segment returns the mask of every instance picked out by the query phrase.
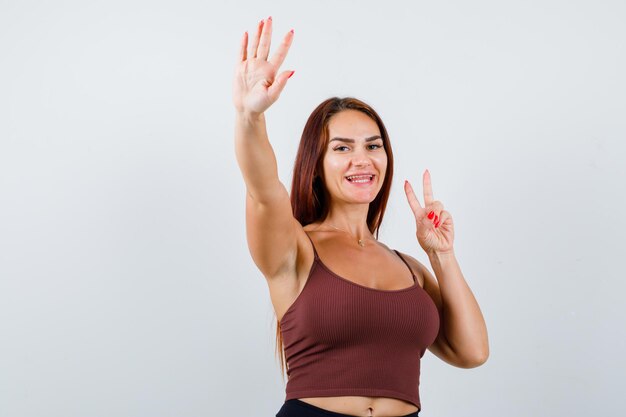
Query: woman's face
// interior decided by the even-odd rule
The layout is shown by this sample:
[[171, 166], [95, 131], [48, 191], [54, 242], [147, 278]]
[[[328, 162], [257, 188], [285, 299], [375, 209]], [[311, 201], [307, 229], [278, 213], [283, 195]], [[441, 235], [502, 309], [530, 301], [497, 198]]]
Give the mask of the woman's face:
[[344, 110], [331, 117], [328, 126], [328, 135], [329, 139], [323, 160], [323, 166], [325, 185], [331, 197], [332, 203], [369, 203], [373, 201], [382, 187], [387, 166], [387, 157], [380, 131], [376, 122], [364, 113], [356, 110]]

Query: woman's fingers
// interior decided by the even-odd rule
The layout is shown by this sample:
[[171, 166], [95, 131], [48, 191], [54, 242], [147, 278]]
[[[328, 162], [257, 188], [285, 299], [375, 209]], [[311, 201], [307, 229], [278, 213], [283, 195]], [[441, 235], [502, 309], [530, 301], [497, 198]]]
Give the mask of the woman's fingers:
[[245, 32], [241, 39], [239, 56], [238, 75], [235, 79], [233, 86], [235, 105], [240, 111], [245, 108], [256, 113], [262, 113], [278, 99], [289, 78], [293, 75], [294, 71], [284, 71], [278, 75], [278, 70], [285, 59], [292, 42], [294, 31], [292, 30], [285, 36], [281, 44], [273, 55], [272, 60], [268, 61], [272, 32], [272, 17], [259, 21], [255, 34]]
[[450, 219], [451, 222], [451, 216], [447, 211], [443, 210], [442, 209], [441, 214], [437, 227], [440, 227], [446, 220]]
[[276, 77], [275, 81], [268, 89], [268, 94], [272, 102], [276, 101], [280, 95], [286, 84], [288, 79], [293, 75], [294, 71], [285, 71]]
[[443, 210], [444, 206], [440, 201], [433, 201], [431, 205], [425, 207], [425, 211], [427, 212], [427, 216], [430, 221], [435, 225], [443, 223], [443, 214], [445, 211]]
[[272, 20], [271, 15], [266, 21], [262, 29], [260, 40], [256, 57], [265, 60], [267, 60], [269, 54], [269, 50], [271, 41], [272, 27]]
[[426, 207], [430, 206], [433, 201], [433, 196], [431, 180], [430, 174], [428, 170], [427, 169], [424, 173], [423, 178], [424, 199], [425, 205]]
[[[271, 44], [272, 26], [273, 24], [271, 16], [266, 20], [262, 20], [258, 23], [256, 33], [253, 37], [249, 49], [247, 48], [248, 44], [248, 32], [244, 33], [241, 44], [240, 60], [244, 61], [249, 57], [268, 60], [270, 46]], [[293, 39], [294, 31], [293, 28], [284, 38], [278, 49], [273, 55], [269, 62], [273, 64], [276, 68], [280, 67], [284, 61]]]
[[293, 28], [284, 38], [281, 44], [273, 55], [269, 62], [276, 66], [277, 70], [281, 66], [285, 59], [292, 42], [294, 34]]
[[417, 220], [418, 215], [420, 212], [420, 210], [423, 210], [412, 188], [412, 187], [408, 181], [405, 181], [405, 185], [404, 187], [405, 193], [407, 197], [408, 202]]
[[257, 54], [257, 49], [259, 44], [259, 40], [261, 35], [264, 24], [264, 20], [262, 20], [258, 23], [257, 28], [256, 35], [252, 38], [252, 41], [248, 54], [249, 57], [256, 58]]
[[239, 58], [241, 63], [247, 59], [247, 50], [248, 36], [248, 32], [246, 31], [242, 37], [240, 49], [240, 56]]

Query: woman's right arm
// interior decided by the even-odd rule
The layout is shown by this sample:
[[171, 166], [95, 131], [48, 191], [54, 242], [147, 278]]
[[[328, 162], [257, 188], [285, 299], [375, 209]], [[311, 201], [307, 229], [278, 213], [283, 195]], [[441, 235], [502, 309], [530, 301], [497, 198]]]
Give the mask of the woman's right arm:
[[236, 108], [235, 127], [235, 147], [236, 157], [246, 185], [246, 226], [248, 246], [254, 262], [267, 279], [279, 277], [294, 270], [297, 256], [297, 241], [301, 225], [293, 216], [288, 192], [279, 179], [275, 156], [267, 135], [264, 113], [278, 98], [288, 79], [294, 72], [286, 71], [277, 76], [278, 69], [284, 60], [293, 37], [293, 31], [288, 33], [272, 58], [268, 60], [272, 23], [271, 18], [260, 22], [249, 50], [247, 32], [242, 39], [240, 55], [233, 86], [233, 100]]

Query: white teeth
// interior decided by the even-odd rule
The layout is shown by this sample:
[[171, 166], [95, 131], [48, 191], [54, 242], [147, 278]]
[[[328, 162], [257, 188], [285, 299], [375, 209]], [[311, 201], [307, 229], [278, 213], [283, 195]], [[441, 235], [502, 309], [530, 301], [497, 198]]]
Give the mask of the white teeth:
[[350, 182], [359, 183], [364, 183], [373, 180], [373, 175], [358, 175], [354, 176], [350, 176], [346, 177]]

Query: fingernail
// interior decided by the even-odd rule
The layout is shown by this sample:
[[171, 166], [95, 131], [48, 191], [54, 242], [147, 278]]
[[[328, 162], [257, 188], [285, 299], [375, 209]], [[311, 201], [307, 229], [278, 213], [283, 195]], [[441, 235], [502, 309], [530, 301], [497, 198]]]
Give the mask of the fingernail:
[[291, 77], [295, 72], [296, 71], [292, 71], [288, 77], [288, 78], [292, 78]]
[[435, 228], [439, 228], [438, 227], [440, 223], [438, 220], [435, 224]]
[[272, 20], [272, 18], [270, 15], [267, 20], [270, 21]]
[[438, 222], [439, 218], [436, 214], [435, 217], [434, 221], [435, 223]]
[[291, 28], [290, 33], [294, 34], [294, 32], [295, 32], [293, 28], [292, 30]]
[[434, 211], [431, 211], [428, 215], [427, 217], [430, 219], [433, 219], [434, 215]]

